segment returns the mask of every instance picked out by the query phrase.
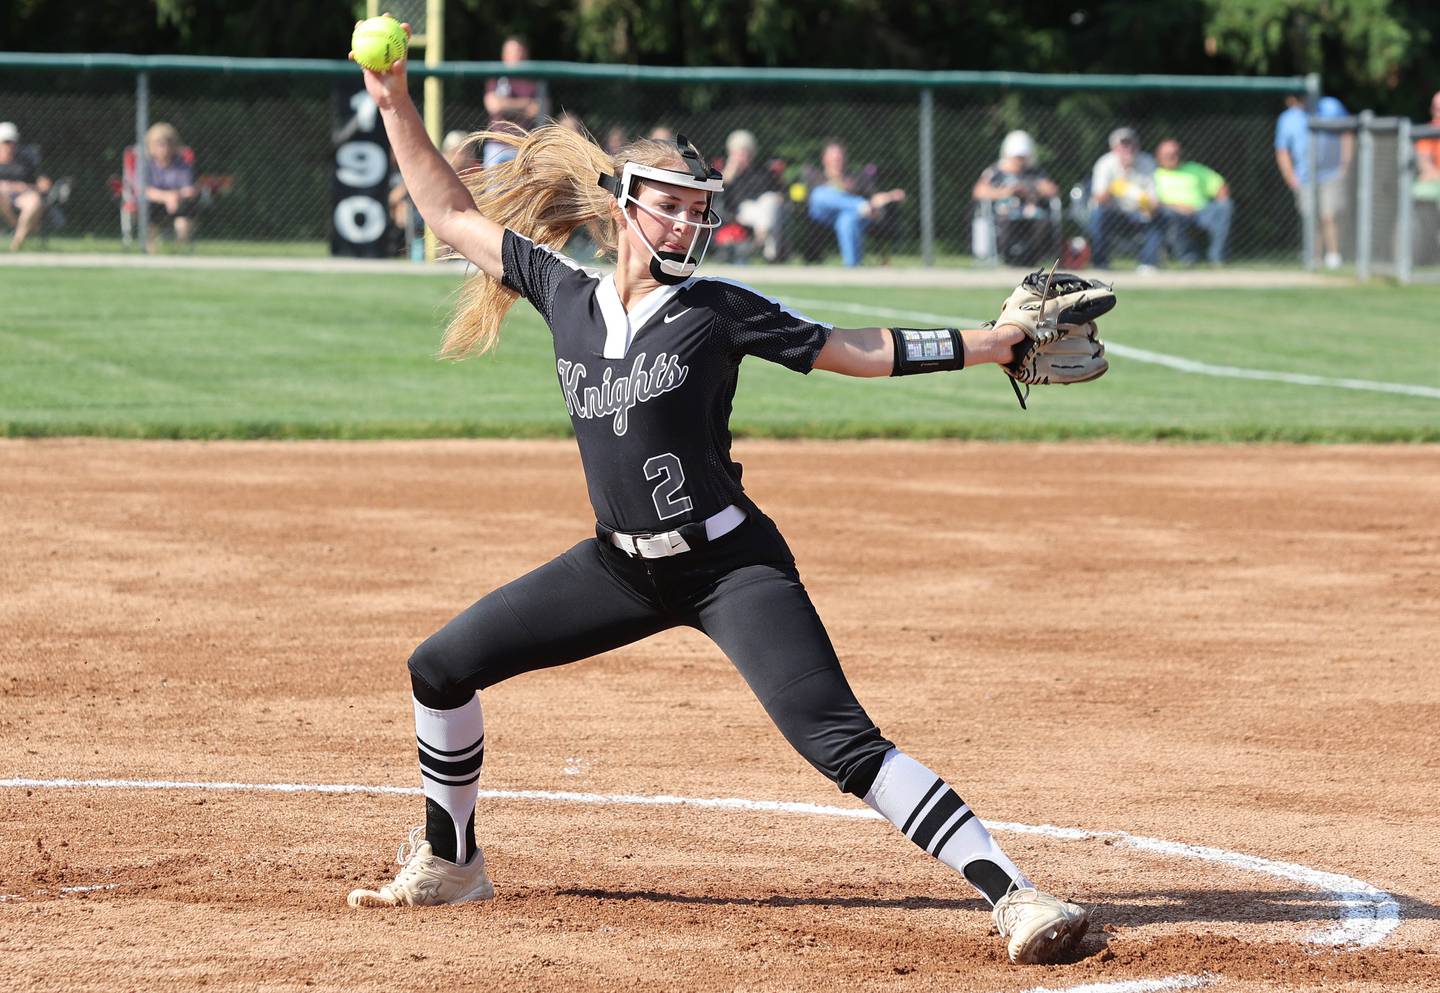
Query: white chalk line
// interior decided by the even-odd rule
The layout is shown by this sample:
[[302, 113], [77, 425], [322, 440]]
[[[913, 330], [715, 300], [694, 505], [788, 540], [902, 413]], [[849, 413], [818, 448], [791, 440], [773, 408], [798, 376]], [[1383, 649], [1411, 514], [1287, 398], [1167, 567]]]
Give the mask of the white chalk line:
[[[1155, 854], [1218, 863], [1237, 870], [1269, 875], [1322, 891], [1341, 907], [1338, 922], [1306, 936], [1305, 941], [1318, 945], [1364, 947], [1377, 944], [1400, 925], [1399, 905], [1391, 895], [1365, 882], [1343, 875], [1213, 847], [1186, 844], [1117, 831], [1091, 831], [1053, 826], [987, 821], [988, 826], [999, 831], [1038, 835], [1059, 840], [1107, 839], [1135, 849]], [[604, 805], [673, 806], [858, 819], [883, 819], [871, 809], [731, 797], [701, 798], [666, 795], [608, 794], [561, 791], [480, 789], [481, 798]], [[197, 790], [251, 792], [393, 795], [423, 796], [421, 788], [356, 784], [260, 783], [93, 779], [0, 779], [0, 788]]]
[[[84, 893], [117, 889], [120, 884], [111, 883], [103, 884], [78, 885], [58, 888], [55, 892], [62, 894]], [[0, 894], [0, 903], [7, 902], [23, 902], [28, 898], [17, 894]], [[38, 894], [49, 894], [49, 889], [41, 888], [34, 891]]]
[[[1336, 378], [1297, 373], [1271, 371], [1208, 363], [1120, 344], [1106, 337], [1105, 344], [1108, 353], [1134, 361], [1157, 365], [1188, 373], [1224, 378], [1271, 381], [1295, 385], [1367, 391], [1440, 399], [1440, 387], [1383, 382], [1351, 378]], [[788, 298], [788, 302], [800, 307], [834, 310], [870, 317], [890, 317], [946, 325], [957, 322], [979, 325], [979, 320], [954, 314], [946, 315], [917, 311], [882, 308], [856, 303]]]
[[1202, 988], [1218, 981], [1221, 977], [1211, 974], [1196, 975], [1179, 975], [1155, 979], [1146, 979], [1086, 984], [1061, 988], [1047, 987], [1030, 987], [1019, 993], [1164, 993], [1168, 991]]

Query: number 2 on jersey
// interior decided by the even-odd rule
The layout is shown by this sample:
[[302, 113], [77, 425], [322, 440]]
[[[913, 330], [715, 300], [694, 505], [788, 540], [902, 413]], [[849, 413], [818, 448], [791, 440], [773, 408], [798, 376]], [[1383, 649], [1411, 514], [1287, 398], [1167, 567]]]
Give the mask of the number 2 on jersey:
[[649, 458], [644, 464], [644, 473], [647, 480], [660, 479], [652, 492], [652, 498], [660, 520], [664, 520], [692, 510], [692, 502], [689, 497], [677, 495], [683, 487], [685, 478], [680, 461], [674, 454], [665, 453]]

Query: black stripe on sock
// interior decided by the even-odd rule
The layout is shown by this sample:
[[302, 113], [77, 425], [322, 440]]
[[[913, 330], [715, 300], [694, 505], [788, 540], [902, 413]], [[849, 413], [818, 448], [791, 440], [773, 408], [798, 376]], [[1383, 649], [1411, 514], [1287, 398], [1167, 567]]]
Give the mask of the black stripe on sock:
[[478, 772], [483, 764], [484, 752], [483, 748], [472, 757], [458, 762], [445, 762], [431, 756], [423, 749], [417, 749], [420, 764], [423, 770], [427, 769], [435, 774], [454, 776], [463, 776]]
[[962, 870], [966, 879], [983, 892], [992, 905], [997, 904], [1019, 882], [1010, 877], [994, 862], [981, 858], [967, 863]]
[[963, 805], [963, 801], [953, 789], [948, 788], [916, 830], [912, 840], [920, 847], [928, 851], [929, 845], [939, 830]]
[[417, 735], [417, 743], [422, 747], [431, 753], [437, 756], [451, 756], [460, 755], [470, 751], [478, 746], [483, 745], [484, 741], [483, 733], [476, 742], [467, 747], [451, 751], [442, 750], [432, 746]]
[[974, 816], [973, 811], [967, 809], [956, 821], [943, 836], [935, 848], [933, 854], [938, 859], [942, 850], [951, 838], [959, 829], [964, 823]]
[[430, 774], [422, 767], [421, 772], [422, 777], [443, 786], [450, 787], [466, 786], [477, 782], [480, 774], [481, 773], [477, 770], [474, 775], [467, 779], [462, 781], [451, 781], [440, 779]]
[[937, 777], [934, 783], [921, 800], [912, 811], [901, 829], [903, 833], [908, 834], [909, 828], [921, 811], [939, 789], [944, 785], [943, 780]]

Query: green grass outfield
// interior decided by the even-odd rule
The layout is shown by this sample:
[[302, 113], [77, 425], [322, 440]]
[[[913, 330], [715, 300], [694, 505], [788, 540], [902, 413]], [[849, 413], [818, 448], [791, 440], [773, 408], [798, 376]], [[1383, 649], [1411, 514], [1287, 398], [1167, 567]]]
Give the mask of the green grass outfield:
[[[433, 359], [455, 285], [449, 278], [394, 275], [37, 267], [0, 270], [0, 434], [17, 436], [89, 435], [172, 438], [366, 438], [460, 436], [558, 436], [570, 433], [544, 324], [523, 301], [511, 313], [498, 354], [455, 364]], [[1029, 412], [1020, 412], [1004, 376], [995, 368], [894, 380], [860, 381], [819, 373], [804, 377], [755, 359], [745, 361], [733, 422], [738, 433], [753, 436], [1175, 439], [1329, 441], [1440, 441], [1440, 287], [1369, 286], [1313, 289], [1124, 289], [1119, 308], [1104, 321], [1104, 337], [1117, 345], [1214, 366], [1419, 387], [1422, 395], [1201, 375], [1114, 354], [1108, 376], [1085, 386], [1034, 389]], [[775, 294], [843, 327], [885, 323], [925, 324], [914, 315], [988, 316], [1005, 294], [999, 291], [787, 286]]]

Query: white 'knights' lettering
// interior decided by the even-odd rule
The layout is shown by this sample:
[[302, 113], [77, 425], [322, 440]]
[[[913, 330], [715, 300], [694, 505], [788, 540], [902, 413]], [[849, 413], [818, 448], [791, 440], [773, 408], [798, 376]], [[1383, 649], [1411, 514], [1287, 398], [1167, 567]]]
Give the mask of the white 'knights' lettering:
[[641, 352], [636, 357], [628, 375], [614, 376], [611, 367], [604, 370], [600, 384], [582, 386], [580, 382], [588, 376], [585, 364], [557, 358], [557, 370], [569, 412], [574, 418], [591, 419], [613, 416], [612, 428], [616, 436], [623, 436], [628, 429], [629, 412], [637, 405], [680, 387], [688, 376], [688, 366], [680, 365], [678, 357], [661, 351], [646, 370], [646, 353]]

